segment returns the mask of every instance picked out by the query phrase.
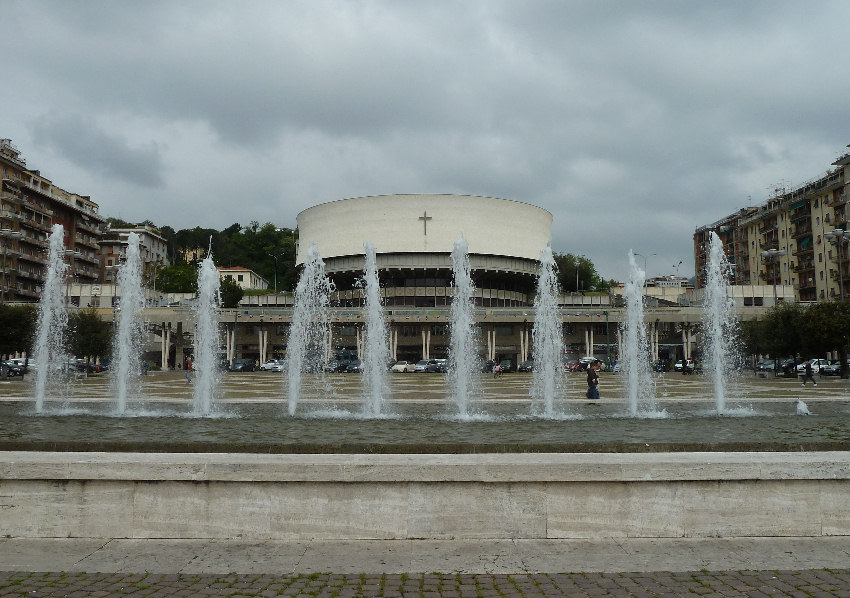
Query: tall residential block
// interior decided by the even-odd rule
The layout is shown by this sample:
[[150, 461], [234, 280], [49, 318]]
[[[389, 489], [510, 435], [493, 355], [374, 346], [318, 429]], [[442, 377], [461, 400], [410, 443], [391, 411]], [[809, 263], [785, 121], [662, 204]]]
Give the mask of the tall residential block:
[[850, 250], [842, 234], [834, 234], [848, 229], [847, 199], [850, 194], [850, 153], [834, 161], [825, 175], [811, 180], [792, 189], [779, 189], [761, 206], [744, 208], [713, 223], [697, 228], [694, 235], [694, 254], [698, 288], [705, 286], [708, 241], [711, 232], [716, 232], [722, 241], [732, 269], [731, 285], [752, 285], [793, 286], [796, 300], [809, 302], [839, 298], [843, 289], [845, 298], [850, 296]]
[[37, 170], [29, 169], [19, 151], [9, 139], [0, 139], [0, 167], [2, 171], [2, 188], [0, 192], [0, 255], [2, 266], [2, 293], [0, 301], [38, 301], [46, 273], [48, 236], [54, 223], [64, 226], [66, 255], [69, 265], [68, 282], [97, 283], [100, 277], [100, 259], [98, 241], [105, 219], [98, 214], [98, 205], [88, 197], [69, 192], [56, 186]]

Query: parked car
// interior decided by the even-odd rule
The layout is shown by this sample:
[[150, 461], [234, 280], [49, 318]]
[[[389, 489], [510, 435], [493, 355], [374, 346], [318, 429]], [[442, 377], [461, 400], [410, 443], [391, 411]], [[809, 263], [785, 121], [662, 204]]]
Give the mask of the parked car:
[[228, 369], [232, 372], [253, 372], [255, 368], [255, 364], [253, 359], [243, 358], [241, 359], [235, 359], [232, 363]]
[[523, 362], [518, 366], [517, 371], [520, 372], [533, 372], [533, 364], [534, 364], [533, 360], [528, 360]]
[[424, 360], [424, 359], [417, 362], [414, 366], [414, 372], [417, 373], [426, 372], [428, 364], [429, 364], [429, 360]]
[[277, 360], [271, 360], [261, 364], [259, 369], [262, 371], [272, 371], [273, 367], [277, 364]]
[[446, 359], [434, 359], [429, 361], [428, 365], [426, 367], [426, 372], [433, 373], [446, 373], [447, 371], [448, 363]]
[[564, 372], [572, 372], [579, 371], [582, 366], [581, 362], [576, 359], [569, 359], [564, 364]]
[[355, 359], [348, 363], [345, 369], [345, 373], [360, 373], [362, 370], [362, 361], [359, 359]]
[[25, 370], [24, 366], [18, 364], [11, 360], [7, 361], [3, 361], [0, 365], [0, 370], [5, 370], [5, 375], [9, 377], [20, 376], [24, 374]]
[[482, 364], [481, 371], [483, 373], [492, 373], [495, 366], [495, 361], [491, 360], [487, 360]]
[[686, 360], [681, 360], [677, 361], [674, 365], [674, 370], [678, 372], [682, 372], [683, 368], [692, 371], [694, 368], [694, 361], [690, 359]]
[[779, 364], [777, 360], [765, 358], [758, 361], [755, 366], [755, 371], [760, 372], [773, 372]]
[[391, 366], [390, 371], [398, 373], [404, 373], [413, 372], [415, 365], [411, 362], [400, 360]]
[[829, 363], [828, 365], [821, 367], [820, 372], [821, 376], [836, 376], [840, 375], [841, 362], [840, 360], [836, 360]]
[[[829, 361], [825, 359], [814, 358], [808, 361], [811, 365], [813, 373], [820, 373], [820, 368], [829, 365]], [[799, 375], [805, 374], [806, 369], [806, 363], [805, 361], [797, 366], [796, 370]]]

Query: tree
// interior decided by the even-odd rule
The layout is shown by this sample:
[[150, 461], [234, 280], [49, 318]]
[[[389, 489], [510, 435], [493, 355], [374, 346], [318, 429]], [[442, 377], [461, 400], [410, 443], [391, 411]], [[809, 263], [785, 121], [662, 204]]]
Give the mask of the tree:
[[781, 303], [770, 309], [761, 323], [760, 337], [765, 351], [774, 358], [790, 356], [794, 356], [802, 349], [801, 328], [805, 314], [805, 308], [797, 303]]
[[234, 281], [230, 278], [225, 277], [221, 279], [220, 290], [220, 294], [222, 303], [222, 307], [229, 308], [233, 308], [237, 307], [244, 294], [243, 289]]
[[555, 253], [554, 257], [558, 270], [558, 280], [563, 292], [596, 291], [603, 291], [607, 289], [606, 283], [598, 273], [592, 261], [583, 255], [579, 256], [569, 253], [563, 254]]
[[850, 339], [850, 304], [844, 301], [828, 301], [814, 304], [807, 308], [802, 322], [800, 331], [802, 351], [809, 355], [821, 356], [828, 352], [837, 352], [842, 359], [841, 374], [842, 378], [847, 378], [847, 366], [845, 357]]
[[197, 292], [197, 268], [190, 264], [177, 264], [170, 266], [164, 267], [158, 270], [156, 276], [156, 288], [160, 291], [168, 293], [192, 293]]
[[16, 352], [25, 351], [30, 355], [37, 325], [37, 306], [24, 305], [14, 306], [6, 304], [0, 304], [0, 355], [6, 355]]
[[111, 353], [112, 335], [112, 322], [102, 320], [94, 308], [72, 311], [68, 318], [68, 325], [66, 329], [66, 346], [71, 354], [86, 357], [87, 372], [92, 357], [105, 357]]

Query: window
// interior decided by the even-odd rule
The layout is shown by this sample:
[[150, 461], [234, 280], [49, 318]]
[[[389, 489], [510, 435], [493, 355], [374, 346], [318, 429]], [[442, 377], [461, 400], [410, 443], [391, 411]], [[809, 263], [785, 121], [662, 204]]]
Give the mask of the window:
[[511, 336], [514, 334], [514, 330], [513, 326], [509, 325], [499, 325], [495, 326], [495, 336]]
[[240, 274], [238, 276], [237, 274], [237, 279], [239, 282], [243, 282], [243, 276], [244, 275]]
[[818, 261], [821, 262], [823, 261], [823, 254], [822, 252], [818, 254]]

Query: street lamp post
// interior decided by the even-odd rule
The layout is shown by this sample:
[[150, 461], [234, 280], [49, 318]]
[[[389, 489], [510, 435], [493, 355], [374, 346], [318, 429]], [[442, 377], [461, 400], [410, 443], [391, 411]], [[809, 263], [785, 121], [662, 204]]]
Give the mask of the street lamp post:
[[781, 250], [773, 248], [764, 251], [760, 254], [765, 261], [773, 261], [773, 296], [774, 300], [773, 305], [776, 306], [777, 302], [777, 293], [776, 288], [777, 284], [777, 280], [778, 258], [786, 254], [785, 250]]
[[277, 282], [276, 278], [277, 272], [277, 266], [278, 260], [285, 252], [277, 254], [267, 253], [268, 256], [274, 258], [274, 292], [277, 293]]
[[834, 240], [837, 247], [838, 255], [838, 272], [840, 295], [840, 300], [844, 300], [843, 278], [842, 245], [845, 240], [850, 240], [850, 231], [846, 231], [842, 229], [835, 229], [832, 231], [824, 234], [824, 237], [832, 241]]

